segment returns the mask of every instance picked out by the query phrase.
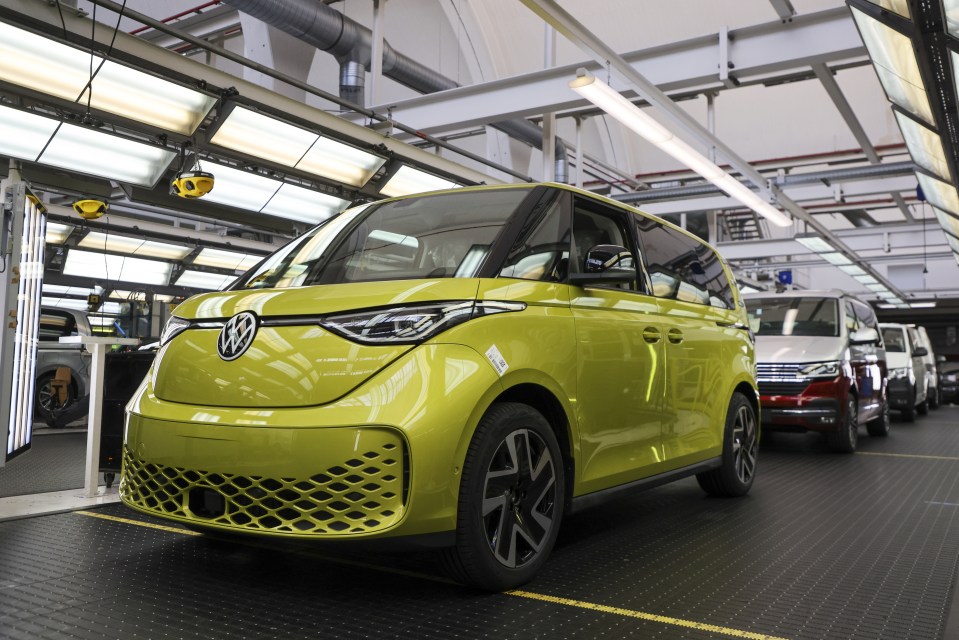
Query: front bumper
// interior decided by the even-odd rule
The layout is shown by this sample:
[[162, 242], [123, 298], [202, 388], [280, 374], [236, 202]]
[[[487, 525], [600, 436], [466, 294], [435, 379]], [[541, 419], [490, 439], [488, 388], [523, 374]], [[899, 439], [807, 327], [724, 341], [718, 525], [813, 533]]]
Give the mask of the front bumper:
[[[845, 417], [844, 412], [849, 386], [848, 381], [841, 377], [834, 380], [808, 383], [797, 395], [773, 394], [761, 394], [761, 417], [762, 427], [768, 430], [834, 432], [839, 430]], [[759, 388], [763, 390], [763, 384], [760, 380]]]
[[890, 379], [888, 383], [888, 397], [890, 408], [899, 410], [910, 408], [915, 401], [915, 397], [912, 383], [906, 378], [899, 378], [897, 379]]
[[162, 401], [153, 394], [148, 380], [128, 406], [120, 496], [129, 507], [152, 515], [207, 528], [292, 537], [335, 539], [425, 535], [454, 529], [460, 470], [467, 445], [487, 399], [500, 393], [499, 377], [481, 354], [465, 346], [442, 344], [417, 347], [339, 401], [324, 406], [268, 409], [209, 407]]

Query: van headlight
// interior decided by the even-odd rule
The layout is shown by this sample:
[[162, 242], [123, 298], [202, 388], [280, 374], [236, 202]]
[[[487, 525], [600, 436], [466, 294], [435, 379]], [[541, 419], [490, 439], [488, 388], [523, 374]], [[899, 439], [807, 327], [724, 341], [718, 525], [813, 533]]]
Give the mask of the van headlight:
[[833, 378], [839, 375], [841, 368], [841, 363], [838, 361], [828, 361], [824, 362], [813, 363], [806, 366], [801, 370], [803, 376], [811, 378]]
[[889, 378], [893, 380], [901, 379], [912, 378], [912, 367], [904, 367], [902, 368], [894, 368], [890, 370], [889, 374]]
[[363, 311], [327, 316], [320, 321], [321, 326], [349, 340], [366, 344], [418, 344], [446, 330], [473, 318], [505, 312], [520, 311], [526, 308], [525, 303], [500, 302], [449, 301], [429, 304]]
[[162, 347], [171, 341], [174, 337], [190, 327], [191, 323], [186, 319], [175, 316], [171, 316], [162, 330], [160, 337], [160, 346]]

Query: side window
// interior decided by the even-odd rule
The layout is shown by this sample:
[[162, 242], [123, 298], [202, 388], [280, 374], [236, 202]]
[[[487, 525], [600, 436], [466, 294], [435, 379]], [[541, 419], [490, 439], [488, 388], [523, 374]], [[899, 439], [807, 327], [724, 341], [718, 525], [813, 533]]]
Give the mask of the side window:
[[67, 337], [73, 335], [77, 335], [76, 323], [74, 317], [70, 314], [55, 310], [43, 309], [41, 313], [38, 338], [42, 342], [58, 342], [60, 337]]
[[[627, 213], [577, 196], [574, 200], [572, 230], [571, 272], [578, 273], [583, 272], [585, 259], [590, 248], [599, 245], [616, 245], [624, 247], [636, 254], [629, 230], [625, 227]], [[616, 288], [635, 290], [639, 281], [637, 271], [637, 280], [631, 284], [609, 285]], [[636, 268], [636, 264], [625, 263], [621, 266]]]
[[709, 246], [683, 233], [651, 219], [638, 218], [637, 225], [646, 260], [646, 266], [655, 296], [729, 309], [733, 308], [733, 295], [720, 258]]
[[571, 232], [569, 216], [562, 204], [562, 200], [557, 200], [537, 218], [530, 221], [512, 248], [499, 275], [503, 277], [554, 282], [565, 282], [569, 267], [569, 263]]
[[853, 301], [853, 306], [856, 312], [856, 315], [860, 325], [866, 327], [874, 329], [878, 331], [878, 321], [872, 307], [864, 303]]
[[859, 329], [859, 324], [853, 304], [850, 300], [846, 300], [844, 305], [845, 311], [845, 326], [847, 335], [851, 335]]

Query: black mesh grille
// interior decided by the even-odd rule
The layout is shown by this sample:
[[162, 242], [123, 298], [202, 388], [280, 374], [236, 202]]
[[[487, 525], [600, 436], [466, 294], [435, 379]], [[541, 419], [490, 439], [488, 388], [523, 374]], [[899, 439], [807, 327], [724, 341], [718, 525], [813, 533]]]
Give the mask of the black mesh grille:
[[[165, 516], [210, 523], [253, 531], [318, 535], [373, 532], [394, 525], [402, 516], [407, 488], [404, 483], [408, 477], [405, 451], [400, 442], [385, 442], [376, 448], [345, 460], [339, 465], [317, 470], [310, 478], [269, 478], [181, 468], [154, 464], [137, 458], [128, 448], [124, 447], [120, 494], [123, 501], [133, 506]], [[224, 498], [225, 508], [221, 514], [211, 518], [193, 513], [190, 508], [190, 491], [199, 488], [214, 490]]]

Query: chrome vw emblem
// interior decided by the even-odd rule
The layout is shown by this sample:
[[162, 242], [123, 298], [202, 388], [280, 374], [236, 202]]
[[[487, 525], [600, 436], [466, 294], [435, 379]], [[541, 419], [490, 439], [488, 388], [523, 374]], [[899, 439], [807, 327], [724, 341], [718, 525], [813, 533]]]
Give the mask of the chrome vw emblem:
[[225, 361], [232, 361], [241, 356], [251, 345], [256, 333], [258, 324], [256, 315], [248, 310], [234, 315], [225, 325], [219, 335], [217, 342], [218, 355]]

